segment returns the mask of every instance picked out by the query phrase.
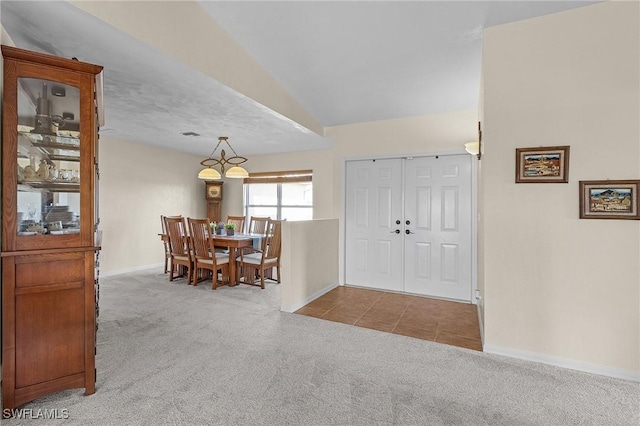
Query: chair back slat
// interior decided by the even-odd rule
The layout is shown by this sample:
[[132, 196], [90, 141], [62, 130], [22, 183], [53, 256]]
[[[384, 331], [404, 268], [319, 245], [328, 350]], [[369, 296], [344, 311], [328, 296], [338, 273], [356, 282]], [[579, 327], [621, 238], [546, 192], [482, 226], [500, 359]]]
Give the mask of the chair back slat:
[[267, 234], [267, 225], [271, 217], [260, 217], [252, 216], [250, 220], [249, 227], [249, 233], [258, 234]]
[[166, 233], [169, 239], [169, 244], [170, 250], [173, 255], [184, 256], [189, 256], [189, 251], [188, 246], [186, 243], [186, 237], [187, 235], [185, 221], [183, 217], [165, 217], [165, 223]]
[[183, 217], [181, 215], [169, 216], [161, 215], [161, 220], [162, 234], [167, 234], [166, 224], [165, 222], [165, 218], [170, 218], [179, 219]]
[[210, 225], [208, 219], [195, 219], [189, 218], [188, 221], [190, 229], [190, 234], [195, 257], [198, 259], [206, 259], [211, 260], [213, 256], [213, 243], [211, 237]]
[[[248, 232], [251, 234], [255, 234], [266, 235], [267, 233], [267, 228], [270, 217], [262, 217], [252, 216], [249, 223], [249, 228]], [[260, 249], [264, 251], [266, 241], [266, 237], [261, 240]]]

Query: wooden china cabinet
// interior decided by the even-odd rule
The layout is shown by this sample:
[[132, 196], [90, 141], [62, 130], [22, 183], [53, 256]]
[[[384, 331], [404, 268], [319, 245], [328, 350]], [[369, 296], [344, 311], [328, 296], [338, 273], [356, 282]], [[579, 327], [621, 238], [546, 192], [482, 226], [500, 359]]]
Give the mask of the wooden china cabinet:
[[205, 184], [206, 191], [207, 209], [207, 216], [210, 221], [218, 222], [222, 221], [221, 213], [222, 193], [222, 188], [223, 182], [219, 181], [206, 181]]
[[98, 282], [97, 257], [99, 248], [97, 202], [97, 156], [98, 130], [102, 107], [102, 67], [73, 60], [2, 46], [4, 62], [2, 150], [2, 385], [3, 413], [44, 395], [65, 389], [84, 388], [86, 394], [95, 393], [95, 366]]

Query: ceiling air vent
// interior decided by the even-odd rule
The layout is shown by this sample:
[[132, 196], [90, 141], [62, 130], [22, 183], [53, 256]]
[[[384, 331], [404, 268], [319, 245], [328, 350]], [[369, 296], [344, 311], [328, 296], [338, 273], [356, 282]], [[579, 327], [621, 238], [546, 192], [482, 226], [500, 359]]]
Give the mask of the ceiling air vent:
[[188, 132], [183, 132], [182, 135], [187, 136], [200, 136], [200, 134], [190, 131], [186, 131]]

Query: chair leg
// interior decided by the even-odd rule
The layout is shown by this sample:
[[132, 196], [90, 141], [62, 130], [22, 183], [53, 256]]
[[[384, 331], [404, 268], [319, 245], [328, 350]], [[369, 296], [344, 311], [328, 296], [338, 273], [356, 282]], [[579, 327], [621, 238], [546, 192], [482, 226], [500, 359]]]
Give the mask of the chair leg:
[[256, 268], [252, 267], [254, 266], [249, 266], [245, 265], [243, 268], [244, 274], [243, 273], [244, 282], [245, 284], [249, 284], [251, 285], [255, 283], [255, 281], [257, 274]]
[[261, 285], [261, 289], [264, 289], [265, 287], [265, 282], [264, 284], [265, 276], [265, 271], [266, 270], [262, 269], [260, 275]]

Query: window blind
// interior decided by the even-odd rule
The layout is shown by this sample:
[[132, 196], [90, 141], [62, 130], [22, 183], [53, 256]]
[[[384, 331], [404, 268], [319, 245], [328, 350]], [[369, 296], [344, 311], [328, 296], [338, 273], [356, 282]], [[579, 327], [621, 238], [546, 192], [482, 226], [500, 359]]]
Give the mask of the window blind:
[[249, 177], [244, 179], [244, 184], [267, 183], [284, 183], [307, 182], [312, 181], [312, 170], [297, 170], [293, 171], [286, 171], [266, 172], [250, 173]]

